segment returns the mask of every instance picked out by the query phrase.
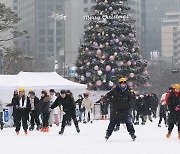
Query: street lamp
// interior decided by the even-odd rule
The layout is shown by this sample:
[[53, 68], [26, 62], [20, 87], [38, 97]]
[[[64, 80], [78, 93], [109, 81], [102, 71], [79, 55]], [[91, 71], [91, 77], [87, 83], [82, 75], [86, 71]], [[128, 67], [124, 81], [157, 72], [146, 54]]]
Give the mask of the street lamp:
[[56, 55], [56, 24], [57, 20], [66, 20], [66, 16], [62, 14], [61, 15], [58, 13], [52, 12], [52, 15], [49, 17], [53, 19], [54, 23], [53, 22], [54, 26], [54, 54], [53, 58], [54, 68], [54, 72], [56, 72], [56, 62], [57, 64]]

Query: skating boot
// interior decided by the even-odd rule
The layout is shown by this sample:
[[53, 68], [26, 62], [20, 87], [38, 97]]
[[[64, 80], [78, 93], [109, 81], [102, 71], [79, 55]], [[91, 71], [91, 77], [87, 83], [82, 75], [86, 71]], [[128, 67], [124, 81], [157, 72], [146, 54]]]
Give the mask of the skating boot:
[[118, 131], [119, 130], [119, 126], [116, 126], [114, 129], [114, 131]]
[[38, 132], [41, 128], [41, 126], [39, 124], [36, 129]]
[[158, 127], [161, 127], [161, 124], [158, 124]]
[[106, 136], [105, 137], [106, 141], [109, 139], [110, 135], [107, 130], [106, 132]]
[[28, 133], [27, 130], [24, 131], [25, 135], [29, 134]]
[[31, 131], [34, 130], [34, 126], [30, 126], [29, 130]]
[[135, 125], [139, 125], [139, 122], [137, 121], [133, 124]]
[[19, 135], [19, 131], [17, 131], [16, 134]]
[[168, 138], [170, 138], [171, 134], [170, 130], [166, 136]]
[[0, 129], [3, 130], [3, 125], [2, 123]]
[[63, 135], [64, 132], [64, 128], [61, 128], [61, 132], [60, 130], [59, 133], [61, 135]]
[[76, 126], [76, 129], [77, 133], [81, 133], [80, 132], [79, 126]]
[[178, 138], [180, 141], [180, 131], [178, 131]]
[[132, 139], [133, 139], [134, 142], [136, 138], [135, 134], [130, 134]]

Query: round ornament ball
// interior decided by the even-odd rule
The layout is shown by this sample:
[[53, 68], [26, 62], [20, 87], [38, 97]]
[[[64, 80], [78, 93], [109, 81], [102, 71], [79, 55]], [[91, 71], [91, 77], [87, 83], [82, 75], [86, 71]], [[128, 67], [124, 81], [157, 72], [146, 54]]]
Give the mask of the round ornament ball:
[[103, 85], [102, 84], [102, 82], [103, 81], [100, 80], [96, 81], [96, 85], [99, 86]]
[[115, 56], [113, 55], [112, 54], [109, 58], [110, 61], [114, 61], [115, 60]]
[[101, 33], [98, 33], [99, 38], [101, 35]]
[[132, 48], [131, 51], [134, 52], [135, 52], [135, 48]]
[[118, 43], [119, 41], [119, 39], [115, 39], [115, 42]]
[[100, 75], [101, 76], [103, 72], [100, 70], [98, 71], [98, 75]]
[[96, 28], [99, 28], [99, 26], [100, 25], [96, 24]]
[[91, 73], [90, 72], [86, 72], [86, 77], [90, 77], [91, 75]]
[[103, 1], [106, 3], [108, 3], [108, 0]]
[[124, 64], [121, 60], [119, 63], [119, 66], [122, 66]]
[[81, 81], [84, 81], [85, 79], [86, 78], [82, 75], [81, 77]]
[[131, 61], [128, 61], [127, 64], [129, 67], [131, 65]]
[[110, 71], [111, 70], [111, 66], [109, 65], [107, 65], [105, 69], [106, 71]]
[[109, 10], [112, 11], [114, 9], [111, 7], [109, 7]]
[[116, 53], [115, 51], [114, 56], [117, 56], [117, 52]]
[[88, 63], [85, 65], [89, 66], [90, 64], [90, 62], [86, 62]]
[[102, 50], [103, 46], [101, 43], [99, 47], [100, 48], [101, 48]]
[[129, 77], [130, 76], [132, 79], [134, 77], [134, 73], [130, 73]]
[[112, 34], [112, 37], [115, 37], [115, 34]]
[[104, 44], [107, 46], [109, 46], [109, 43], [107, 42]]
[[99, 55], [101, 55], [102, 51], [99, 49], [95, 52]]
[[100, 68], [96, 65], [94, 68], [95, 71], [96, 69], [96, 71]]
[[84, 49], [87, 51], [90, 49], [86, 48]]

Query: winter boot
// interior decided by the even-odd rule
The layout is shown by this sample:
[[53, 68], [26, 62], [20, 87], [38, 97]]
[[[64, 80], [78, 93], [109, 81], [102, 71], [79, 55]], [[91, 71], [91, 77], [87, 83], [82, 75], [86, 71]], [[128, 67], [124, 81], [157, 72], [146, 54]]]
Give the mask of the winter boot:
[[41, 128], [40, 124], [39, 126], [38, 124], [36, 129], [38, 132]]
[[119, 130], [119, 126], [116, 126], [114, 129], [114, 131], [118, 131]]
[[180, 141], [180, 131], [178, 131], [178, 138]]
[[29, 130], [31, 131], [34, 130], [34, 126], [30, 126]]
[[139, 125], [139, 121], [137, 121], [133, 124], [135, 125]]
[[64, 132], [64, 128], [61, 128], [61, 132], [60, 130], [59, 133], [61, 135], [63, 135]]
[[170, 138], [171, 134], [171, 132], [170, 130], [166, 136], [168, 138]]
[[49, 132], [49, 127], [45, 127], [44, 130], [44, 132]]
[[159, 122], [158, 127], [161, 127], [161, 124]]
[[19, 131], [17, 131], [16, 134], [19, 135]]
[[24, 131], [25, 135], [29, 134], [28, 133], [27, 130]]
[[45, 132], [45, 128], [44, 126], [41, 130], [41, 132]]
[[105, 137], [106, 141], [109, 139], [110, 135], [107, 130], [106, 132], [106, 136]]
[[134, 133], [130, 134], [130, 135], [133, 140], [133, 142], [136, 138], [136, 135]]
[[76, 126], [76, 129], [77, 133], [81, 133], [80, 132], [79, 126]]

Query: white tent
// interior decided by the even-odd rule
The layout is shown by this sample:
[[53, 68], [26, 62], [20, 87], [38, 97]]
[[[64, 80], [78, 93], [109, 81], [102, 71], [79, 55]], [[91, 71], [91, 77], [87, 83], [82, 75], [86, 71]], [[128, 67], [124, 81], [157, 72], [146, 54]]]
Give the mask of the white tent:
[[62, 77], [55, 72], [21, 72], [17, 75], [1, 75], [0, 78], [0, 98], [6, 102], [7, 103], [9, 103], [11, 100], [13, 93], [14, 90], [23, 87], [27, 91], [31, 89], [32, 89], [36, 92], [38, 96], [40, 95], [40, 91], [43, 89], [45, 90], [54, 89], [58, 91], [62, 89], [67, 89], [72, 90], [73, 93], [78, 95], [80, 93], [86, 91], [87, 85], [81, 84], [76, 83], [68, 80]]

